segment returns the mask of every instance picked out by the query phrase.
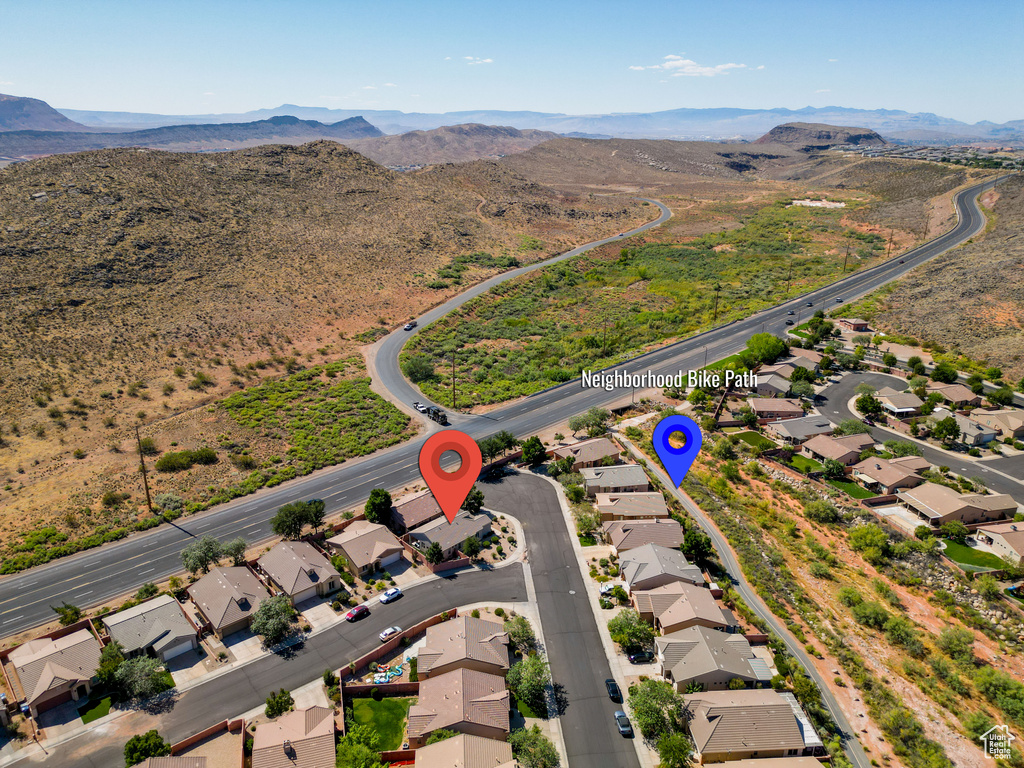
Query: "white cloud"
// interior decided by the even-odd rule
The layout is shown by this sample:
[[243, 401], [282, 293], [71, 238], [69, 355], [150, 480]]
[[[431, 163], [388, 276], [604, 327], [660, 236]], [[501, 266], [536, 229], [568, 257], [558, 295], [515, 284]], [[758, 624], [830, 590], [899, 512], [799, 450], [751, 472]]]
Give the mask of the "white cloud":
[[5, 86], [12, 85], [16, 84], [12, 81], [0, 81], [0, 85]]
[[466, 56], [467, 64], [470, 65], [488, 64], [493, 63], [494, 60], [491, 58], [479, 58], [471, 56]]
[[765, 69], [765, 65], [760, 65], [756, 67], [756, 70], [763, 70]]
[[361, 90], [376, 90], [377, 88], [376, 86], [370, 85], [365, 85], [367, 86], [362, 86]]
[[635, 71], [646, 70], [661, 70], [669, 72], [674, 77], [686, 76], [691, 77], [710, 77], [723, 74], [728, 74], [729, 70], [746, 68], [746, 64], [734, 63], [727, 63], [708, 66], [699, 64], [691, 59], [687, 59], [680, 55], [671, 54], [664, 57], [663, 63], [646, 66], [631, 65], [629, 69]]
[[443, 58], [445, 59], [443, 60], [447, 61], [451, 60], [451, 57], [449, 56], [447, 56]]
[[201, 95], [206, 96], [213, 96], [216, 94], [213, 92], [205, 92]]
[[389, 82], [390, 83], [385, 83], [384, 82], [383, 87], [397, 87], [397, 85]]
[[827, 60], [831, 63], [839, 62], [838, 61], [838, 59], [834, 58], [831, 58]]
[[815, 93], [830, 93], [831, 91], [830, 89], [826, 88], [822, 89], [818, 89], [813, 92]]

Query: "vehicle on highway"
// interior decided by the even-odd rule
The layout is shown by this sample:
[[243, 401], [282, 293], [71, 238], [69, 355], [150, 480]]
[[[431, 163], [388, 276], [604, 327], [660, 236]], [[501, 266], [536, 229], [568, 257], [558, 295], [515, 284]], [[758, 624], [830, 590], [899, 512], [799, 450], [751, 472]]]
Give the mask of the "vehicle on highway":
[[841, 297], [837, 297], [835, 300], [836, 303], [843, 303], [843, 299]]
[[425, 411], [424, 411], [429, 418], [442, 425], [447, 425], [448, 423], [447, 417], [445, 411], [435, 406], [428, 406]]
[[398, 599], [404, 595], [399, 587], [394, 587], [387, 590], [381, 594], [380, 601], [381, 603], [386, 604]]
[[654, 659], [654, 654], [650, 651], [645, 650], [639, 651], [633, 653], [628, 656], [628, 660], [633, 664], [651, 663]]
[[386, 642], [388, 639], [402, 631], [399, 626], [390, 626], [384, 630], [379, 634], [379, 638], [382, 642]]
[[614, 679], [608, 679], [604, 682], [610, 699], [614, 702], [622, 702], [621, 690]]
[[792, 310], [789, 310], [787, 313], [787, 315], [791, 316], [795, 314], [796, 313]]
[[404, 325], [403, 331], [409, 331], [417, 327], [417, 321], [413, 320]]
[[413, 401], [412, 405], [418, 412], [422, 413], [426, 413], [429, 407], [417, 401]]
[[614, 712], [614, 718], [619, 734], [625, 737], [633, 737], [633, 730], [630, 720], [622, 710]]
[[349, 622], [353, 622], [370, 614], [369, 609], [364, 605], [357, 605], [348, 611], [345, 615], [345, 620]]
[[899, 260], [899, 264], [904, 264], [905, 262], [905, 260], [901, 259]]
[[810, 307], [814, 306], [813, 305], [813, 302], [807, 301], [809, 302], [806, 302], [805, 306]]
[[790, 320], [786, 320], [785, 323], [786, 326], [792, 326], [795, 324], [794, 321]]

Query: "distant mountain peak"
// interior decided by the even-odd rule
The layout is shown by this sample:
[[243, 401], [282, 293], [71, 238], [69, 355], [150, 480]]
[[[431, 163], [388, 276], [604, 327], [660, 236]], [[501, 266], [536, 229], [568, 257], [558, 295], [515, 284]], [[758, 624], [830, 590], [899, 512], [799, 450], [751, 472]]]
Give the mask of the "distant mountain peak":
[[754, 144], [781, 144], [806, 149], [820, 149], [839, 144], [850, 144], [872, 146], [880, 146], [888, 143], [877, 133], [868, 129], [853, 127], [836, 126], [819, 123], [792, 122], [777, 126], [756, 140]]
[[87, 132], [89, 128], [68, 118], [40, 99], [0, 94], [0, 132], [28, 130], [49, 131], [64, 131]]

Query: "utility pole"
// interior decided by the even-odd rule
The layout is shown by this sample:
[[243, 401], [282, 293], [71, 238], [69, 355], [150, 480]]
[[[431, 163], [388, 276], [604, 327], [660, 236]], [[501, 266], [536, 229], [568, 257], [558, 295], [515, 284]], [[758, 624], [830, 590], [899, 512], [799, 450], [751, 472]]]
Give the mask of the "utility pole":
[[893, 240], [893, 230], [891, 227], [890, 234], [887, 252], [887, 260], [891, 256], [891, 252]]
[[453, 347], [452, 356], [452, 382], [453, 402], [452, 407], [453, 411], [457, 411], [456, 400], [456, 353]]
[[704, 361], [703, 368], [706, 369], [707, 365], [708, 351], [708, 347], [709, 346], [705, 345], [704, 350]]
[[603, 349], [603, 357], [607, 357], [607, 335], [608, 323], [609, 322], [605, 321], [604, 326]]
[[789, 266], [789, 272], [787, 282], [787, 297], [791, 289], [791, 285], [793, 269], [793, 262], [791, 258]]
[[715, 296], [714, 313], [713, 324], [717, 322], [718, 305], [719, 295], [721, 288], [720, 284], [716, 284], [715, 289]]
[[137, 447], [140, 460], [140, 468], [142, 475], [146, 495], [147, 505], [150, 513], [153, 513], [153, 507], [148, 483], [148, 479], [144, 456], [142, 449], [139, 427], [136, 425], [135, 429], [137, 441]]
[[844, 259], [843, 273], [845, 274], [847, 267], [847, 263], [850, 250], [850, 245], [848, 241], [846, 252]]

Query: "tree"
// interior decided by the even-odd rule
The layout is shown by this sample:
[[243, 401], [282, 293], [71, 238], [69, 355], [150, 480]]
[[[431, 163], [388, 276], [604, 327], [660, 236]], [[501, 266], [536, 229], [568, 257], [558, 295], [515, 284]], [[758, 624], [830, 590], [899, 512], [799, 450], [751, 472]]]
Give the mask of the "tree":
[[963, 522], [956, 520], [951, 520], [944, 523], [940, 526], [940, 532], [942, 536], [958, 544], [964, 545], [970, 533], [970, 531]]
[[522, 443], [522, 460], [531, 466], [538, 466], [546, 459], [546, 451], [539, 437], [535, 435], [528, 438]]
[[287, 595], [278, 595], [262, 601], [252, 617], [250, 624], [252, 632], [262, 637], [265, 645], [270, 646], [275, 644], [284, 638], [290, 630], [292, 621], [296, 613]]
[[883, 364], [887, 367], [891, 368], [896, 366], [898, 362], [896, 355], [891, 352], [887, 351], [882, 356]]
[[942, 362], [935, 366], [931, 373], [932, 380], [944, 383], [953, 383], [957, 381], [958, 375], [956, 368], [948, 362]]
[[936, 646], [944, 653], [959, 662], [967, 664], [974, 661], [973, 647], [974, 641], [974, 634], [968, 629], [956, 627], [947, 627], [940, 632], [936, 640]]
[[390, 521], [391, 517], [392, 498], [389, 492], [380, 488], [376, 488], [371, 491], [368, 499], [364, 507], [364, 513], [367, 520], [372, 523], [379, 524], [385, 524]]
[[171, 745], [162, 738], [155, 729], [140, 735], [136, 735], [130, 738], [124, 747], [124, 755], [126, 766], [134, 766], [151, 757], [169, 756], [171, 752]]
[[826, 458], [823, 463], [823, 474], [826, 479], [835, 480], [841, 480], [845, 478], [845, 468], [842, 463], [834, 459]]
[[804, 513], [807, 518], [815, 522], [826, 524], [834, 524], [840, 521], [840, 515], [838, 509], [826, 500], [816, 499], [805, 503]]
[[752, 363], [758, 363], [771, 364], [788, 351], [788, 346], [783, 340], [769, 333], [756, 333], [746, 342], [746, 350], [742, 357], [749, 357]]
[[727, 685], [730, 690], [739, 690], [744, 689], [748, 686], [745, 681], [739, 678], [732, 678]]
[[565, 487], [566, 496], [569, 502], [573, 504], [579, 504], [585, 497], [585, 490], [581, 485], [570, 484]]
[[612, 619], [608, 621], [608, 628], [612, 640], [625, 649], [649, 647], [653, 642], [654, 638], [654, 630], [647, 622], [642, 619], [637, 611], [632, 609], [625, 609]]
[[932, 436], [937, 439], [943, 442], [951, 442], [957, 439], [960, 434], [960, 428], [953, 416], [948, 416], [936, 422], [932, 429]]
[[140, 587], [135, 594], [134, 598], [140, 601], [148, 599], [159, 594], [159, 589], [155, 583], [151, 582], [147, 582]]
[[540, 654], [526, 656], [511, 666], [507, 674], [506, 681], [508, 687], [518, 700], [525, 702], [532, 709], [536, 711], [544, 711], [546, 707], [545, 700], [545, 688], [551, 684], [551, 678], [548, 664]]
[[629, 688], [629, 707], [633, 716], [633, 721], [646, 739], [656, 742], [662, 738], [679, 730], [684, 719], [682, 698], [668, 682], [651, 679], [646, 679]]
[[511, 732], [508, 737], [508, 742], [512, 748], [513, 754], [523, 768], [560, 768], [560, 757], [554, 745], [543, 733], [535, 723], [531, 728], [518, 729]]
[[475, 557], [481, 550], [481, 541], [475, 536], [470, 536], [466, 538], [461, 547], [462, 553], [468, 557]]
[[122, 652], [122, 648], [118, 642], [114, 641], [101, 648], [100, 661], [96, 675], [98, 684], [102, 686], [113, 687], [116, 683], [116, 672], [124, 660]]
[[569, 418], [568, 422], [568, 426], [574, 438], [578, 432], [587, 428], [587, 423], [584, 415], [576, 415]]
[[245, 555], [247, 547], [247, 543], [244, 537], [238, 537], [223, 544], [222, 549], [222, 556], [230, 558], [233, 566], [241, 566], [245, 564]]
[[64, 601], [60, 606], [51, 606], [51, 609], [58, 614], [60, 624], [63, 626], [69, 626], [80, 620], [82, 615], [82, 610], [78, 607]]
[[866, 434], [870, 433], [870, 428], [858, 419], [846, 419], [841, 421], [835, 431], [840, 435], [845, 435]]
[[303, 501], [296, 501], [283, 505], [271, 519], [271, 526], [274, 533], [279, 536], [286, 539], [297, 539], [301, 536], [309, 518], [307, 503]]
[[480, 512], [484, 503], [484, 494], [475, 484], [467, 495], [460, 508], [474, 515]]
[[910, 456], [922, 456], [922, 449], [916, 444], [906, 441], [892, 439], [884, 442], [884, 446], [887, 451], [892, 454], [894, 458], [898, 458]]
[[353, 725], [347, 730], [346, 735], [339, 740], [336, 752], [336, 768], [384, 768], [379, 761], [379, 737], [372, 727], [367, 725]]
[[729, 440], [727, 436], [724, 436], [717, 440], [711, 450], [712, 456], [721, 460], [734, 460], [737, 454], [733, 443]]
[[1001, 407], [1009, 405], [1013, 402], [1013, 391], [1007, 385], [1001, 388], [987, 393], [986, 398], [994, 405]]
[[518, 446], [520, 443], [513, 433], [506, 430], [502, 430], [494, 435], [494, 438], [499, 445], [502, 455]]
[[319, 499], [312, 499], [306, 502], [307, 518], [307, 524], [313, 528], [314, 532], [318, 532], [321, 527], [323, 527], [325, 518], [325, 504], [323, 500]]
[[504, 622], [504, 631], [507, 632], [515, 650], [524, 655], [535, 649], [537, 641], [534, 631], [530, 623], [524, 616], [517, 615], [510, 618]]
[[[790, 388], [790, 393], [796, 397], [808, 398], [809, 399], [814, 397], [815, 393], [813, 385], [807, 381], [797, 381], [792, 384]], [[796, 369], [800, 371], [804, 369]]]
[[852, 337], [852, 341], [854, 345], [858, 346], [862, 346], [866, 347], [872, 343], [872, 339], [871, 335], [865, 334], [857, 334]]
[[159, 659], [146, 656], [138, 656], [124, 661], [119, 665], [114, 675], [117, 686], [128, 699], [146, 699], [167, 689], [163, 664]]
[[687, 397], [687, 401], [697, 408], [701, 408], [706, 405], [709, 398], [706, 392], [698, 388], [694, 388]]
[[817, 377], [813, 370], [801, 367], [797, 367], [790, 376], [790, 381], [795, 383], [798, 382], [804, 382], [813, 383]]
[[934, 533], [933, 529], [929, 525], [917, 525], [914, 532], [915, 538], [922, 541], [932, 538]]
[[877, 629], [882, 629], [890, 618], [890, 616], [883, 606], [877, 602], [873, 601], [865, 601], [852, 607], [852, 612], [856, 620], [863, 625]]
[[989, 600], [995, 600], [1001, 596], [1001, 589], [999, 584], [994, 577], [988, 574], [985, 574], [975, 579], [974, 583], [975, 587], [982, 596]]
[[293, 698], [289, 692], [282, 688], [277, 692], [272, 692], [268, 697], [266, 701], [266, 714], [268, 718], [275, 718], [294, 708], [294, 702]]
[[689, 559], [699, 562], [706, 562], [713, 556], [715, 551], [710, 537], [702, 530], [694, 525], [690, 525], [685, 532], [681, 550]]
[[418, 383], [433, 379], [435, 374], [434, 365], [428, 356], [423, 354], [415, 354], [408, 357], [402, 364], [402, 372], [413, 382]]
[[888, 641], [893, 644], [905, 648], [912, 656], [919, 657], [925, 656], [926, 651], [924, 646], [919, 638], [912, 622], [903, 616], [895, 616], [885, 621], [884, 630]]
[[873, 564], [878, 564], [886, 560], [889, 555], [889, 544], [887, 535], [878, 525], [871, 523], [858, 525], [849, 531], [849, 541], [851, 548], [862, 553], [866, 560]]
[[861, 395], [856, 399], [855, 404], [858, 411], [863, 414], [869, 416], [873, 416], [882, 413], [882, 405], [879, 400], [872, 395], [867, 393]]
[[439, 729], [432, 732], [428, 737], [426, 743], [429, 747], [429, 745], [443, 741], [453, 737], [457, 735], [455, 731], [444, 729]]
[[193, 575], [199, 572], [208, 573], [211, 566], [219, 561], [222, 556], [222, 545], [212, 536], [206, 535], [188, 545], [182, 550], [180, 555], [183, 566]]
[[693, 765], [691, 743], [687, 737], [679, 733], [673, 733], [662, 737], [658, 742], [657, 747], [661, 768], [689, 768]]
[[440, 564], [444, 558], [444, 553], [438, 541], [433, 541], [424, 552], [424, 556], [428, 563], [435, 565]]
[[860, 395], [873, 395], [877, 392], [877, 388], [870, 384], [866, 382], [862, 382], [855, 387], [855, 394]]

